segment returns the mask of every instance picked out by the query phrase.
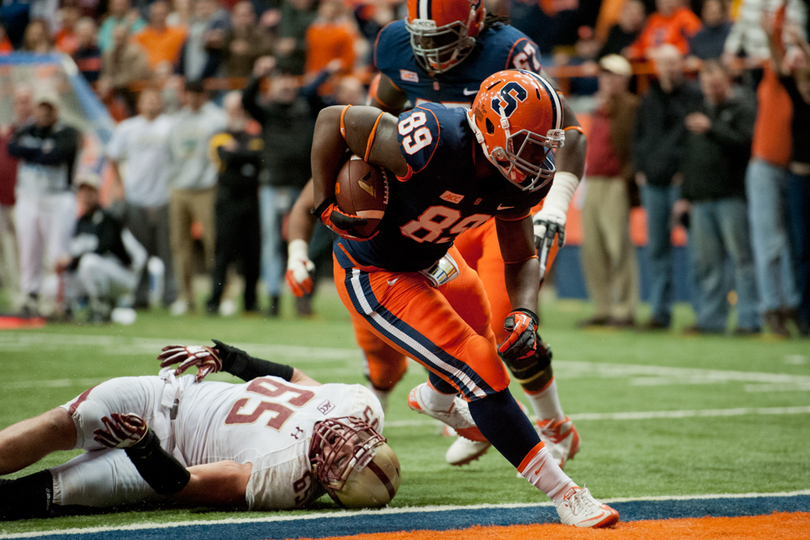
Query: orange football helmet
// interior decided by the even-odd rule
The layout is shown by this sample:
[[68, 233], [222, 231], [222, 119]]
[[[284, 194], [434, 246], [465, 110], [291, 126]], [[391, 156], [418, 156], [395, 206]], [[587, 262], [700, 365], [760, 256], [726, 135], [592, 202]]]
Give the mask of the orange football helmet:
[[524, 191], [532, 191], [542, 188], [550, 182], [556, 172], [553, 156], [554, 150], [564, 144], [563, 117], [563, 108], [560, 97], [551, 84], [541, 76], [529, 71], [519, 70], [505, 70], [493, 74], [482, 82], [471, 108], [467, 113], [469, 123], [488, 160], [510, 181]]
[[420, 66], [431, 73], [444, 73], [458, 64], [472, 52], [477, 37], [482, 29], [485, 13], [483, 0], [408, 0], [408, 16], [406, 20], [406, 27], [410, 34], [411, 45], [416, 59]]

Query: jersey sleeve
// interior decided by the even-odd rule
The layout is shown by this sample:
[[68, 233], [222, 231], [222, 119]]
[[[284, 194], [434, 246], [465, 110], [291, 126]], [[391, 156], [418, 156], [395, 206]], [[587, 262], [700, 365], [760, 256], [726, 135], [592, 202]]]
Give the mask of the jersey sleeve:
[[542, 68], [540, 60], [541, 54], [538, 47], [532, 40], [525, 36], [516, 39], [513, 43], [509, 53], [507, 64], [504, 69], [520, 69], [530, 71], [539, 74]]
[[265, 454], [252, 461], [253, 468], [246, 489], [246, 501], [250, 510], [278, 510], [302, 507], [322, 494], [319, 486], [311, 474], [308, 453], [309, 440], [307, 439], [278, 451]]
[[440, 144], [441, 128], [436, 112], [427, 106], [419, 106], [400, 115], [397, 127], [397, 134], [401, 152], [411, 171], [415, 174], [424, 170], [433, 158]]

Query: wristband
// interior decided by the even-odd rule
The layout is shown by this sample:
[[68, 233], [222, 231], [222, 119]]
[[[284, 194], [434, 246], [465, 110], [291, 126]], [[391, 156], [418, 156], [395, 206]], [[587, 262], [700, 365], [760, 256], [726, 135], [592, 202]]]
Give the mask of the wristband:
[[190, 473], [180, 462], [160, 446], [160, 439], [150, 427], [143, 438], [133, 446], [125, 449], [125, 451], [143, 479], [160, 495], [171, 495], [180, 491], [187, 485], [190, 479]]
[[311, 215], [313, 215], [320, 219], [325, 210], [333, 203], [335, 202], [335, 197], [333, 196], [326, 199], [316, 208], [310, 211]]
[[267, 376], [275, 376], [290, 382], [295, 369], [291, 366], [277, 363], [252, 357], [242, 350], [232, 346], [227, 345], [217, 340], [211, 340], [216, 344], [216, 348], [219, 352], [223, 363], [223, 370], [246, 381], [252, 380], [258, 377]]

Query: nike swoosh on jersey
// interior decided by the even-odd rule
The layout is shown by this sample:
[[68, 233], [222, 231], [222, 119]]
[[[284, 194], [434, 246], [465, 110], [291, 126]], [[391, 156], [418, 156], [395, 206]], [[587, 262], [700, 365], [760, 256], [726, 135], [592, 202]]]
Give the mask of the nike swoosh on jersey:
[[499, 205], [497, 208], [498, 211], [515, 208], [513, 207], [515, 206], [508, 206], [500, 204]]
[[393, 286], [398, 280], [400, 278], [394, 278], [396, 279], [388, 280], [387, 281], [387, 282], [389, 286]]
[[462, 91], [463, 95], [468, 96], [474, 95], [478, 93], [478, 89], [468, 90], [470, 89], [464, 88]]

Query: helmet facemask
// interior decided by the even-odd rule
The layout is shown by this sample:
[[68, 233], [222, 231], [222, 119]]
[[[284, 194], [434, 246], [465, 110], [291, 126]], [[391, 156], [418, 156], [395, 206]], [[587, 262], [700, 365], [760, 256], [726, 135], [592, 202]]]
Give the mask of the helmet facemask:
[[341, 492], [352, 474], [362, 472], [375, 457], [378, 447], [384, 446], [386, 440], [367, 423], [356, 418], [326, 419], [316, 424], [311, 443], [309, 454], [316, 478], [335, 502], [344, 507], [344, 501], [340, 498]]
[[549, 130], [546, 137], [527, 130], [521, 130], [514, 134], [510, 134], [508, 126], [506, 129], [506, 147], [494, 147], [489, 153], [484, 147], [485, 154], [492, 164], [511, 182], [524, 191], [534, 191], [543, 187], [552, 179], [556, 171], [554, 160], [554, 150], [562, 146], [564, 142], [564, 130]]
[[414, 55], [420, 67], [433, 74], [443, 73], [453, 68], [466, 58], [472, 51], [476, 42], [476, 38], [469, 35], [469, 27], [460, 21], [457, 21], [438, 27], [434, 21], [429, 19], [414, 19], [411, 21], [405, 20], [406, 27], [410, 34], [410, 40]]

